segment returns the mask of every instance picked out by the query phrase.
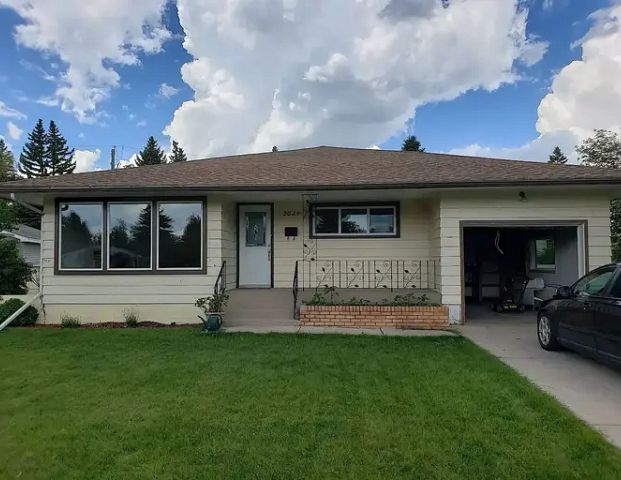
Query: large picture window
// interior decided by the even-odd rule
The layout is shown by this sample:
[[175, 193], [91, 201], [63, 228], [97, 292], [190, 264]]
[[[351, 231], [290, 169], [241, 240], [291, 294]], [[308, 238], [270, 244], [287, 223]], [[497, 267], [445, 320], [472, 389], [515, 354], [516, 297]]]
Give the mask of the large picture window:
[[398, 237], [398, 204], [389, 205], [338, 206], [326, 205], [316, 205], [312, 207], [312, 222], [311, 227], [312, 235], [318, 237]]
[[160, 202], [158, 206], [158, 269], [202, 269], [202, 202]]
[[59, 236], [60, 243], [59, 262], [60, 269], [67, 270], [102, 270], [102, 243], [103, 221], [103, 203], [60, 203], [59, 208], [60, 227]]
[[147, 272], [204, 271], [204, 235], [203, 200], [179, 200], [116, 200], [91, 202], [85, 201], [59, 201], [58, 207], [57, 272], [85, 272], [118, 273]]
[[108, 269], [113, 270], [150, 270], [152, 265], [152, 207], [150, 202], [130, 203], [109, 202], [108, 207]]

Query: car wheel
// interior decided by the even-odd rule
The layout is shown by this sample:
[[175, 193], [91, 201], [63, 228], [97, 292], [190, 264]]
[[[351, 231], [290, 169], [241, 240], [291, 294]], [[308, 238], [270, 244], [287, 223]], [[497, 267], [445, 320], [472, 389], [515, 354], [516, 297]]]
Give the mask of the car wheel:
[[545, 311], [539, 313], [537, 320], [537, 329], [538, 339], [541, 347], [546, 350], [552, 351], [561, 349], [558, 343], [555, 335], [556, 331], [555, 326], [552, 320]]

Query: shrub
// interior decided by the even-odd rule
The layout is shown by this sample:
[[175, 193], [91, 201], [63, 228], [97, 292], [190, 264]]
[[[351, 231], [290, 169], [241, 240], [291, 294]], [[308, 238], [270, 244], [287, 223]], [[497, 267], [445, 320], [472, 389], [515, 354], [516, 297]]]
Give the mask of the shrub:
[[0, 293], [5, 294], [22, 294], [27, 293], [27, 283], [32, 279], [32, 267], [24, 260], [19, 251], [18, 242], [11, 238], [0, 237]]
[[[9, 325], [14, 326], [26, 326], [35, 324], [39, 315], [37, 310], [34, 306], [29, 306]], [[10, 299], [0, 305], [0, 324], [4, 321], [25, 304], [21, 299]]]
[[123, 311], [123, 314], [125, 321], [127, 327], [134, 328], [138, 326], [139, 319], [139, 315], [138, 312], [132, 309], [128, 309]]
[[61, 324], [62, 328], [78, 328], [81, 326], [81, 322], [79, 317], [70, 315], [68, 314], [63, 314], [61, 318]]

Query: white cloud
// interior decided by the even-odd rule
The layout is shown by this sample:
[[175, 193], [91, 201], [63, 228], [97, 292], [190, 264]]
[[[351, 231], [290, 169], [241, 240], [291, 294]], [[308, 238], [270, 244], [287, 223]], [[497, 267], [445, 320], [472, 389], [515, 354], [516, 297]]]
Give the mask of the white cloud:
[[576, 43], [582, 50], [582, 58], [567, 65], [554, 77], [549, 93], [540, 102], [536, 127], [540, 135], [533, 141], [515, 148], [497, 148], [474, 145], [452, 151], [458, 153], [486, 154], [503, 157], [546, 161], [554, 146], [559, 145], [571, 161], [576, 161], [575, 146], [593, 134], [593, 129], [600, 128], [615, 130], [621, 128], [621, 48], [621, 4], [595, 12], [591, 17], [593, 24], [587, 35]]
[[519, 0], [452, 0], [448, 9], [436, 0], [330, 0], [321, 2], [233, 0], [178, 0], [180, 20], [185, 33], [184, 47], [194, 59], [181, 67], [182, 78], [194, 91], [194, 99], [182, 103], [164, 133], [181, 142], [190, 157], [250, 151], [266, 151], [276, 144], [282, 149], [317, 144], [364, 146], [380, 142], [401, 128], [417, 107], [429, 102], [452, 99], [471, 89], [494, 90], [502, 84], [516, 82], [515, 63], [530, 65], [539, 60], [547, 48], [545, 44], [526, 36], [526, 13]]
[[74, 157], [76, 162], [76, 166], [75, 173], [97, 170], [102, 170], [96, 166], [97, 161], [101, 158], [101, 150], [97, 149], [93, 151], [89, 150], [75, 150]]
[[23, 130], [19, 128], [16, 124], [11, 121], [8, 121], [6, 125], [7, 133], [8, 137], [12, 139], [13, 140], [19, 140], [23, 132]]
[[0, 117], [3, 117], [19, 119], [25, 119], [26, 115], [19, 111], [6, 105], [3, 101], [0, 101]]
[[137, 65], [141, 53], [154, 53], [160, 51], [163, 42], [171, 36], [162, 23], [161, 18], [165, 0], [94, 0], [86, 2], [82, 0], [65, 0], [54, 2], [47, 0], [0, 0], [0, 6], [6, 6], [18, 13], [25, 22], [15, 27], [15, 38], [18, 45], [38, 50], [47, 55], [57, 55], [62, 63], [61, 72], [49, 78], [58, 84], [54, 95], [63, 111], [72, 112], [80, 122], [93, 122], [98, 116], [98, 105], [109, 96], [111, 90], [120, 86], [120, 77], [114, 66], [119, 65]]
[[162, 83], [159, 88], [158, 93], [158, 95], [164, 98], [170, 98], [175, 95], [179, 92], [179, 89], [167, 84], [168, 83]]
[[137, 128], [138, 127], [145, 127], [147, 124], [146, 120], [141, 120], [136, 123]]

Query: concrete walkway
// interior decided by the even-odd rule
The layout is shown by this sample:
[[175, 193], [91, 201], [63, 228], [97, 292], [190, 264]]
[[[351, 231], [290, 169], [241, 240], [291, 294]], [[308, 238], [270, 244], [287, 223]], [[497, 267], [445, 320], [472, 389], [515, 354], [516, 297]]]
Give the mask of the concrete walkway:
[[460, 330], [465, 336], [494, 355], [526, 377], [541, 388], [555, 397], [583, 420], [604, 434], [612, 443], [621, 449], [621, 372], [607, 367], [569, 351], [549, 352], [542, 350], [537, 342], [535, 313], [529, 312], [522, 314], [482, 314], [483, 318], [468, 320]]
[[261, 334], [276, 333], [299, 334], [333, 334], [356, 335], [390, 336], [409, 337], [449, 336], [455, 336], [455, 333], [449, 331], [433, 330], [406, 330], [390, 328], [365, 329], [361, 328], [316, 327], [310, 326], [284, 326], [280, 325], [266, 326], [263, 325], [259, 326], [247, 325], [249, 326], [234, 326], [222, 328], [222, 331], [228, 333], [250, 333]]

